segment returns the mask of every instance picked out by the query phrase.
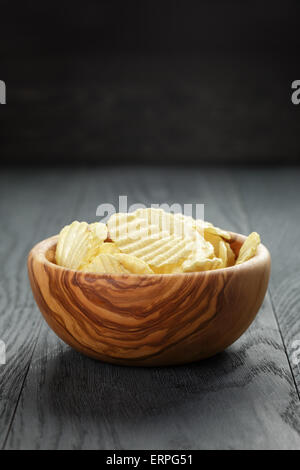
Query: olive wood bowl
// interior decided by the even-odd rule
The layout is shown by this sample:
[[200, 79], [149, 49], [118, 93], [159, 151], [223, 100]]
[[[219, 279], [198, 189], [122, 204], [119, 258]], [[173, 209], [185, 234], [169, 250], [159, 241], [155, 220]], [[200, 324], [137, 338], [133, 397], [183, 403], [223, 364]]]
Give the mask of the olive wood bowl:
[[[250, 260], [240, 265], [211, 271], [179, 274], [151, 275], [86, 273], [61, 267], [55, 264], [55, 252], [58, 236], [54, 236], [39, 243], [30, 251], [28, 258], [28, 269], [30, 282], [35, 299], [45, 319], [54, 332], [69, 345], [90, 357], [115, 364], [141, 366], [155, 366], [188, 363], [212, 356], [226, 348], [239, 338], [252, 322], [262, 304], [267, 288], [270, 272], [270, 254], [264, 245], [260, 245], [255, 256]], [[232, 232], [231, 246], [237, 255], [245, 237]]]

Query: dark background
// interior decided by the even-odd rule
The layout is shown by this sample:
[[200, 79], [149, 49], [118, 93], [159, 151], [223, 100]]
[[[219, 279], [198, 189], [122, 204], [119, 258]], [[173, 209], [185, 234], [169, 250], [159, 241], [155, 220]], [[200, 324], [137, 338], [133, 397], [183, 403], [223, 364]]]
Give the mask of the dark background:
[[[0, 338], [7, 346], [7, 365], [0, 367], [0, 449], [182, 449], [300, 449], [300, 366], [295, 359], [294, 341], [300, 340], [300, 190], [299, 141], [300, 107], [291, 103], [291, 82], [300, 78], [299, 1], [152, 0], [92, 1], [0, 1], [0, 79], [7, 83], [7, 104], [0, 107], [0, 161], [10, 168], [0, 167]], [[178, 367], [139, 369], [113, 366], [91, 360], [63, 345], [42, 319], [30, 291], [26, 262], [28, 251], [38, 242], [53, 235], [74, 220], [93, 222], [100, 220], [95, 211], [100, 204], [109, 203], [118, 211], [118, 195], [128, 195], [128, 204], [205, 204], [205, 219], [226, 230], [246, 234], [257, 230], [272, 256], [272, 272], [267, 296], [259, 314], [249, 329], [235, 344], [219, 355], [194, 364]], [[162, 328], [160, 337], [169, 338], [169, 332]], [[217, 289], [222, 289], [223, 275]]]
[[1, 1], [0, 56], [0, 78], [7, 84], [7, 105], [0, 107], [0, 153], [2, 162], [8, 164], [125, 164], [129, 163], [152, 164], [192, 163], [227, 164], [294, 164], [299, 162], [300, 150], [299, 135], [300, 107], [291, 103], [291, 82], [300, 78], [299, 52], [300, 48], [299, 22], [300, 2], [295, 0], [266, 2], [256, 1], [137, 0], [73, 2], [63, 0], [48, 2], [27, 1], [23, 2]]

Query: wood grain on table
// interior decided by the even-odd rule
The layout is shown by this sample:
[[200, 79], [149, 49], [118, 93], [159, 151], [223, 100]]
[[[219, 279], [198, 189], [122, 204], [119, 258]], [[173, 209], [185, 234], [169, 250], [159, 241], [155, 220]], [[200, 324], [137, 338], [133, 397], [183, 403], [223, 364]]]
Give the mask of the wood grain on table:
[[[299, 169], [260, 169], [230, 170], [202, 168], [180, 169], [130, 167], [68, 170], [55, 169], [2, 171], [0, 189], [1, 241], [0, 248], [1, 274], [0, 293], [0, 337], [7, 345], [7, 363], [0, 366], [0, 446], [6, 449], [218, 449], [268, 448], [283, 449], [300, 449], [300, 381], [299, 366], [295, 362], [293, 342], [300, 339], [300, 300], [299, 291], [300, 275], [298, 242], [300, 238], [299, 209], [300, 196]], [[128, 195], [128, 203], [205, 203], [205, 219], [225, 228], [243, 234], [256, 229], [271, 252], [273, 265], [269, 292], [256, 319], [247, 332], [232, 346], [222, 353], [210, 359], [184, 366], [157, 368], [135, 368], [110, 365], [90, 359], [76, 352], [61, 342], [44, 322], [32, 297], [27, 276], [26, 261], [28, 251], [35, 243], [58, 232], [59, 228], [73, 219], [95, 221], [97, 205], [106, 202], [118, 205], [118, 195]]]

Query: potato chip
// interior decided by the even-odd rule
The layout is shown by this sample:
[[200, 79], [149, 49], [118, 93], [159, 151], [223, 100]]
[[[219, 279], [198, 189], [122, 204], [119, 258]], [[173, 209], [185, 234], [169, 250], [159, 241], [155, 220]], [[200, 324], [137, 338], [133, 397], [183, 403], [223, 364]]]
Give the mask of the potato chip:
[[73, 223], [63, 228], [60, 232], [56, 250], [56, 264], [72, 269], [79, 269], [82, 264], [89, 262], [92, 257], [96, 254], [99, 245], [103, 243], [103, 237], [107, 235], [107, 231], [101, 227], [95, 227], [95, 224], [91, 227], [85, 222], [74, 221]]
[[197, 229], [201, 231], [201, 230], [204, 231], [204, 238], [206, 238], [206, 236], [213, 235], [220, 237], [221, 237], [226, 240], [230, 240], [231, 236], [229, 232], [219, 228], [215, 226], [211, 223], [205, 221], [197, 220], [196, 223]]
[[186, 216], [180, 213], [172, 213], [166, 212], [162, 209], [149, 208], [147, 209], [139, 209], [135, 212], [136, 216], [143, 219], [147, 222], [149, 226], [154, 226], [158, 227], [158, 232], [166, 232], [170, 235], [185, 237], [193, 236], [192, 234], [195, 230], [195, 220], [191, 217]]
[[[214, 251], [212, 245], [203, 239], [196, 229], [194, 219], [185, 217], [181, 214], [172, 214], [166, 213], [160, 209], [139, 209], [133, 213], [127, 214], [121, 213], [113, 215], [108, 222], [109, 235], [112, 240], [114, 240], [121, 252], [133, 255], [144, 261], [157, 273], [163, 273], [182, 272], [181, 266], [184, 261], [191, 257], [199, 259], [208, 258], [214, 255]], [[187, 231], [183, 226], [189, 224]], [[200, 251], [201, 253], [195, 254]]]
[[89, 258], [87, 262], [83, 262], [81, 265], [80, 270], [84, 270], [93, 259], [100, 254], [115, 254], [120, 253], [120, 251], [116, 244], [112, 242], [106, 242], [100, 244], [97, 250], [92, 257]]
[[192, 218], [185, 217], [181, 214], [176, 214], [168, 213], [160, 209], [149, 209], [139, 209], [131, 213], [117, 213], [111, 216], [108, 222], [108, 229], [110, 238], [113, 240], [124, 238], [130, 238], [135, 239], [142, 238], [155, 237], [160, 238], [162, 232], [168, 235], [183, 236], [192, 236], [192, 232], [196, 231], [195, 222]]
[[233, 266], [235, 264], [235, 260], [236, 260], [235, 254], [232, 249], [229, 243], [227, 242], [225, 242], [225, 243], [227, 250], [227, 267]]
[[217, 256], [218, 258], [219, 252], [219, 244], [222, 239], [222, 238], [217, 235], [216, 235], [206, 232], [204, 235], [205, 240], [210, 243], [213, 247], [215, 256]]
[[169, 264], [165, 264], [158, 267], [154, 266], [152, 266], [153, 272], [156, 274], [169, 274], [182, 273], [183, 271], [182, 265], [183, 261], [184, 260], [181, 260], [177, 263]]
[[260, 240], [259, 235], [255, 233], [250, 234], [241, 248], [237, 261], [230, 244], [231, 234], [219, 228], [208, 222], [178, 213], [169, 213], [159, 208], [138, 209], [131, 213], [117, 213], [110, 217], [107, 224], [97, 223], [88, 224], [76, 221], [61, 230], [57, 244], [56, 255], [57, 264], [70, 268], [91, 272], [130, 273], [142, 274], [149, 273], [166, 274], [208, 270], [224, 268], [242, 263], [254, 256]]
[[173, 236], [163, 236], [160, 238], [143, 238], [135, 240], [127, 239], [117, 240], [116, 243], [120, 250], [125, 253], [135, 256], [147, 263], [153, 268], [162, 268], [166, 265], [176, 264], [180, 261], [182, 261], [193, 251], [194, 240], [190, 239], [189, 240], [171, 235]]
[[222, 260], [216, 257], [214, 252], [214, 248], [212, 244], [204, 240], [204, 238], [198, 233], [191, 253], [186, 260], [182, 263], [182, 272], [188, 272], [208, 270], [212, 269], [216, 269], [222, 266]]
[[[231, 266], [235, 264], [235, 255], [231, 248], [229, 242], [224, 240], [230, 240], [231, 238], [230, 233], [223, 230], [217, 227], [215, 227], [211, 224], [207, 222], [203, 222], [204, 237], [206, 241], [210, 242], [213, 245], [214, 249], [215, 256], [221, 258], [223, 261], [223, 267], [227, 267]], [[226, 250], [227, 253], [225, 253], [225, 246]], [[226, 258], [226, 265], [225, 263]]]
[[[114, 213], [109, 219], [107, 223], [108, 233], [108, 237], [113, 241], [118, 239], [127, 237], [128, 232], [132, 232], [132, 233], [136, 230], [135, 217], [133, 213]], [[144, 234], [148, 237], [148, 232]]]
[[222, 266], [222, 260], [219, 258], [206, 259], [204, 258], [192, 258], [183, 262], [182, 267], [183, 272], [195, 272], [211, 270], [221, 268]]
[[239, 254], [236, 263], [236, 265], [243, 263], [248, 260], [255, 256], [258, 247], [260, 243], [260, 237], [258, 233], [254, 232], [252, 232], [246, 239], [242, 246], [241, 246]]
[[200, 259], [205, 258], [212, 258], [215, 256], [214, 249], [213, 245], [210, 242], [206, 241], [200, 233], [196, 231], [194, 239], [194, 244], [192, 247], [192, 252], [190, 256], [191, 257]]
[[149, 274], [153, 273], [149, 266], [141, 260], [132, 256], [118, 253], [114, 254], [104, 253], [97, 256], [87, 265], [81, 270], [84, 272], [105, 273], [118, 274]]
[[142, 260], [134, 256], [122, 253], [118, 253], [113, 255], [118, 262], [125, 268], [129, 270], [131, 273], [138, 274], [153, 274], [153, 270], [149, 267], [149, 265]]
[[97, 254], [113, 254], [120, 253], [120, 251], [116, 244], [113, 242], [106, 242], [102, 244], [101, 244], [98, 250]]
[[223, 239], [221, 239], [219, 243], [218, 255], [221, 260], [222, 260], [222, 264], [220, 267], [224, 268], [227, 267], [228, 257], [228, 253], [226, 245]]
[[89, 227], [93, 232], [99, 239], [101, 242], [105, 240], [106, 240], [108, 232], [106, 224], [99, 222], [95, 222], [97, 223], [93, 223], [89, 224]]

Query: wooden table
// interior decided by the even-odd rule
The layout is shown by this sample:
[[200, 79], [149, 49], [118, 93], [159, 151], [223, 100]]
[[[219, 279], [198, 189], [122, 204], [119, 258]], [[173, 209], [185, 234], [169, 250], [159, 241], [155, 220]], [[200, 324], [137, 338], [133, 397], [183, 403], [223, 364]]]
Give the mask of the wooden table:
[[[171, 168], [114, 168], [85, 169], [2, 170], [0, 188], [1, 241], [0, 246], [1, 277], [0, 290], [0, 339], [6, 343], [6, 365], [0, 365], [0, 446], [6, 449], [238, 449], [250, 448], [300, 449], [300, 367], [297, 363], [300, 358], [300, 345], [300, 306], [300, 168], [257, 169]], [[160, 368], [140, 368], [118, 367], [91, 360], [74, 351], [59, 340], [44, 322], [33, 299], [27, 278], [26, 259], [29, 249], [38, 241], [58, 232], [59, 228], [73, 219], [96, 221], [96, 207], [103, 202], [118, 204], [118, 195], [128, 195], [128, 203], [205, 203], [205, 219], [222, 227], [242, 233], [258, 230], [272, 255], [272, 274], [268, 293], [256, 320], [242, 338], [224, 352], [211, 359], [185, 366]]]

